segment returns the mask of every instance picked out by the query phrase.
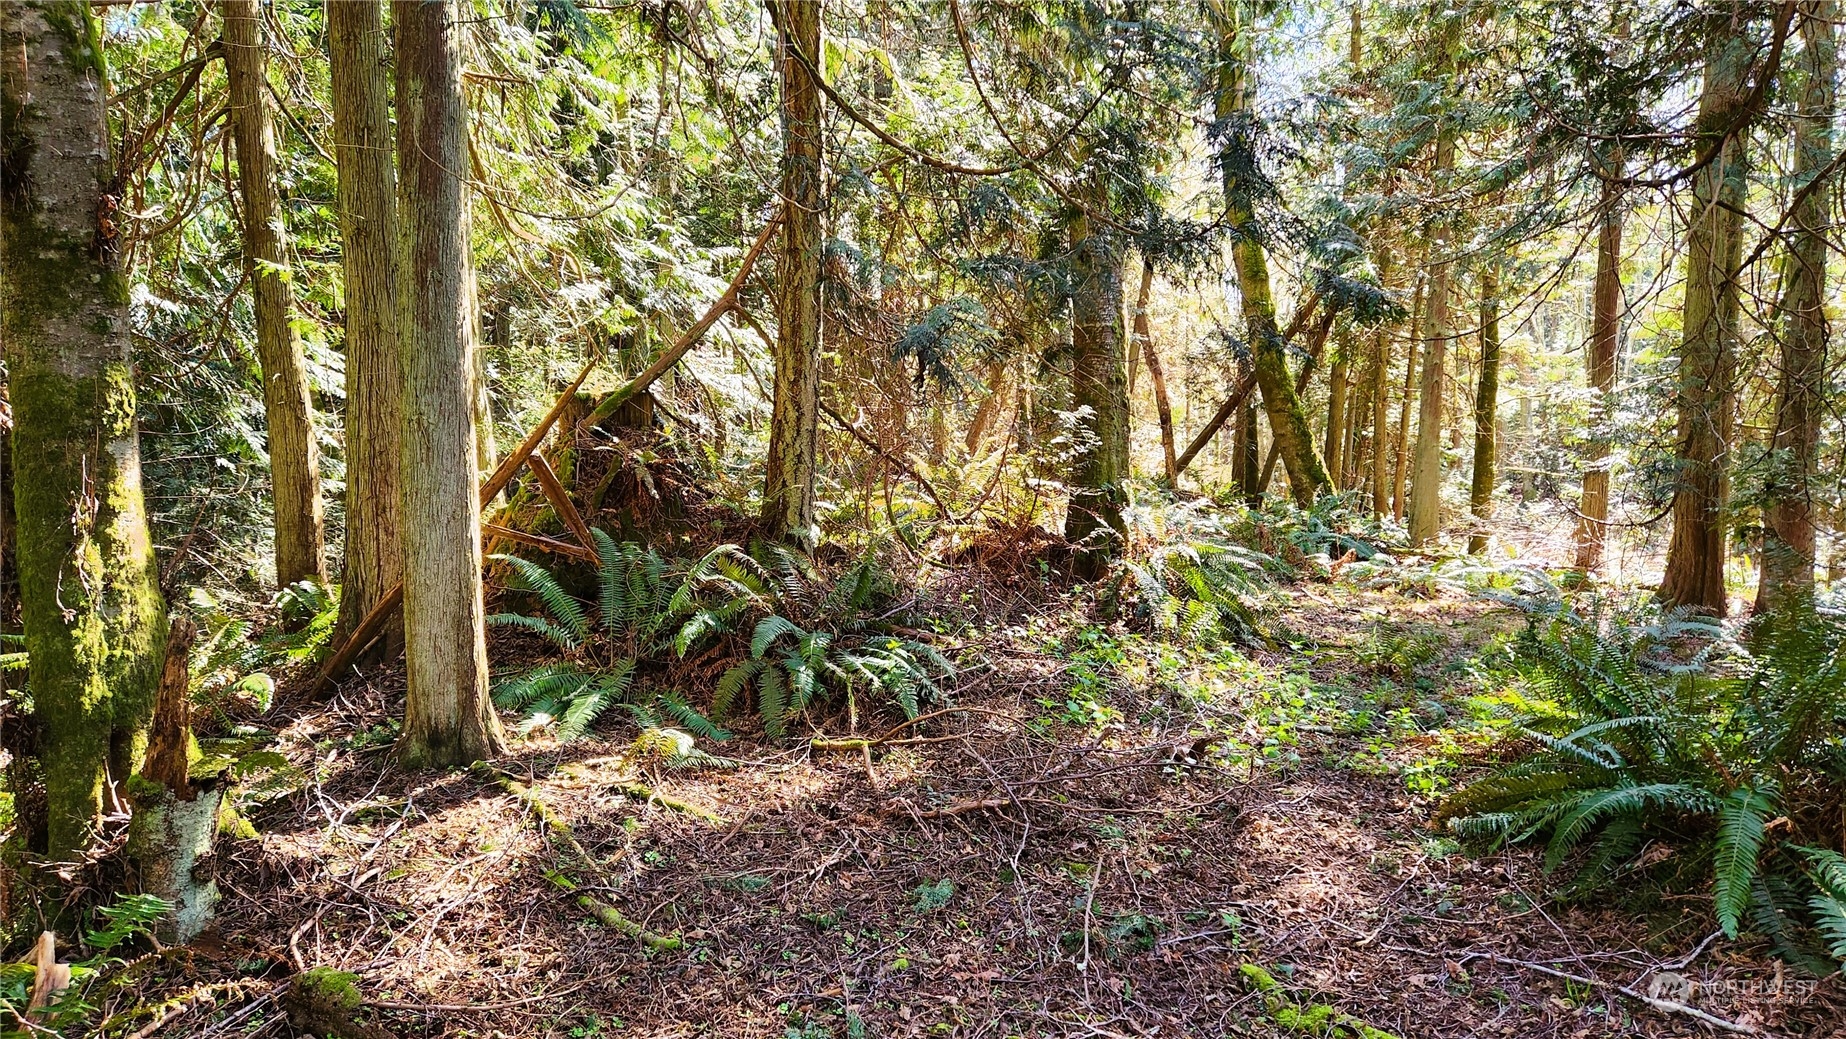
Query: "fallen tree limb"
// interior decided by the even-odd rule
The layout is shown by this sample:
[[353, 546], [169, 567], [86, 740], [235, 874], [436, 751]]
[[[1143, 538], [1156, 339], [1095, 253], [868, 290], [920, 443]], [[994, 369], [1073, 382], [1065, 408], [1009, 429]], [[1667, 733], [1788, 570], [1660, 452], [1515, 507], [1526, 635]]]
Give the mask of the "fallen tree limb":
[[782, 220], [779, 209], [769, 220], [742, 259], [738, 269], [722, 295], [680, 338], [645, 369], [626, 384], [607, 395], [578, 425], [579, 430], [590, 429], [615, 414], [621, 406], [644, 391], [680, 361], [704, 336], [716, 322], [737, 307], [742, 286]]
[[[1738, 1034], [1755, 1035], [1761, 1031], [1752, 1025], [1729, 1020], [1677, 1001], [1655, 997], [1626, 985], [1564, 971], [1540, 963], [1508, 957], [1489, 951], [1472, 951], [1461, 956], [1457, 962], [1464, 965], [1470, 960], [1481, 959], [1532, 971], [1578, 984], [1614, 991], [1663, 1012], [1685, 1015], [1718, 1029]], [[1384, 947], [1397, 951], [1410, 952], [1425, 956], [1439, 956], [1443, 953], [1392, 945]]]
[[582, 546], [492, 523], [483, 524], [483, 533], [545, 551], [564, 555], [588, 562], [595, 562], [597, 558], [593, 552]]
[[561, 522], [571, 531], [583, 548], [593, 550], [595, 544], [587, 524], [571, 500], [569, 494], [542, 453], [534, 452], [527, 461], [545, 498], [549, 501]]
[[[1244, 404], [1255, 387], [1254, 372], [1247, 372], [1239, 377], [1230, 394], [1208, 422], [1191, 441], [1174, 465], [1175, 480], [1221, 429], [1235, 411]], [[1282, 342], [1287, 342], [1299, 334], [1321, 303], [1318, 293], [1311, 293], [1306, 301], [1297, 311], [1290, 325], [1281, 335]]]
[[[596, 364], [596, 358], [591, 358], [542, 419], [516, 448], [503, 459], [479, 491], [479, 500], [483, 507], [494, 499], [538, 448], [564, 411]], [[371, 611], [366, 614], [345, 642], [323, 665], [310, 688], [310, 693], [318, 693], [338, 674], [350, 666], [381, 632], [389, 619], [402, 604], [403, 586], [400, 581], [384, 594]]]

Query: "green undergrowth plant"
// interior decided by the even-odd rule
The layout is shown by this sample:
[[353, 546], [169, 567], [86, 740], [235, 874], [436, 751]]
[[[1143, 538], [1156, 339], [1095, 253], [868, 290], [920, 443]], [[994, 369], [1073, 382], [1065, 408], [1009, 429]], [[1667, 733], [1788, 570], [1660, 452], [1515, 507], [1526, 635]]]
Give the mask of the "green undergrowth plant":
[[[913, 718], [924, 703], [940, 694], [938, 682], [953, 666], [929, 645], [896, 633], [884, 619], [895, 592], [890, 577], [871, 559], [856, 563], [831, 582], [823, 581], [806, 560], [781, 547], [762, 548], [760, 559], [736, 545], [723, 545], [694, 560], [671, 559], [641, 545], [617, 542], [595, 529], [598, 594], [593, 608], [579, 601], [543, 566], [517, 557], [495, 556], [513, 571], [518, 587], [539, 599], [543, 613], [497, 613], [490, 622], [541, 634], [565, 654], [565, 659], [503, 677], [495, 685], [494, 698], [502, 707], [527, 711], [526, 729], [553, 725], [562, 740], [580, 736], [611, 708], [624, 711], [646, 730], [674, 725], [700, 737], [721, 741], [730, 735], [718, 724], [753, 701], [768, 735], [778, 739], [808, 707], [843, 696], [856, 711], [858, 695], [869, 693]], [[673, 664], [711, 651], [733, 654], [715, 687], [709, 716], [655, 680]]]
[[125, 963], [116, 954], [117, 950], [139, 938], [151, 935], [155, 926], [174, 912], [174, 904], [153, 895], [128, 895], [96, 910], [98, 926], [84, 935], [84, 956], [69, 961], [70, 985], [54, 1001], [39, 1009], [26, 1028], [11, 1027], [26, 1021], [38, 968], [31, 962], [0, 964], [0, 1006], [10, 1021], [0, 1027], [0, 1039], [68, 1034], [67, 1029], [80, 1029], [99, 1009], [87, 999], [96, 984]]
[[1480, 845], [1543, 843], [1547, 868], [1571, 867], [1577, 893], [1660, 873], [1666, 883], [1709, 883], [1720, 925], [1731, 937], [1747, 929], [1765, 936], [1791, 962], [1821, 972], [1846, 959], [1846, 860], [1839, 853], [1846, 796], [1846, 628], [1837, 617], [1808, 613], [1763, 621], [1751, 651], [1717, 660], [1672, 644], [1692, 627], [1671, 621], [1651, 625], [1570, 614], [1532, 625], [1521, 645], [1532, 693], [1509, 700], [1529, 753], [1450, 796], [1438, 816], [1456, 836]]
[[898, 708], [908, 720], [917, 717], [923, 705], [942, 696], [938, 680], [954, 672], [953, 664], [926, 642], [897, 633], [876, 616], [886, 611], [895, 590], [889, 575], [870, 558], [855, 563], [831, 583], [822, 581], [807, 562], [783, 547], [773, 546], [766, 550], [770, 564], [750, 572], [747, 587], [753, 599], [768, 605], [753, 626], [746, 657], [725, 671], [714, 694], [713, 715], [726, 718], [752, 690], [765, 731], [777, 739], [812, 705], [842, 697], [856, 715], [861, 693]]
[[502, 708], [525, 711], [524, 732], [552, 726], [561, 741], [582, 737], [609, 709], [623, 710], [646, 731], [667, 730], [669, 722], [701, 737], [721, 742], [730, 735], [678, 695], [651, 682], [636, 682], [645, 658], [662, 655], [676, 638], [675, 621], [682, 611], [668, 562], [655, 551], [633, 543], [617, 543], [603, 530], [592, 530], [597, 556], [597, 601], [590, 608], [569, 593], [551, 572], [537, 563], [508, 554], [492, 557], [512, 569], [517, 587], [536, 596], [546, 609], [544, 614], [497, 613], [488, 622], [535, 632], [552, 642], [568, 658], [500, 678], [492, 687], [493, 700]]

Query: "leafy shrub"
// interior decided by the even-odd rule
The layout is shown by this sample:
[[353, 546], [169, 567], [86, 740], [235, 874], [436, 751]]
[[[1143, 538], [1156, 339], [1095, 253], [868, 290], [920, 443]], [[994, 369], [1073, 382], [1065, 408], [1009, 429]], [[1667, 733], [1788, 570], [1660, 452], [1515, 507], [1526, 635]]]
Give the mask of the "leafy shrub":
[[1656, 629], [1566, 615], [1528, 633], [1521, 647], [1536, 685], [1549, 699], [1526, 702], [1517, 730], [1537, 747], [1529, 756], [1465, 787], [1445, 802], [1439, 816], [1457, 836], [1490, 845], [1544, 841], [1548, 869], [1572, 862], [1581, 890], [1644, 867], [1636, 859], [1650, 843], [1678, 847], [1681, 875], [1712, 879], [1719, 923], [1733, 937], [1746, 925], [1768, 937], [1790, 961], [1825, 970], [1818, 952], [1846, 962], [1846, 860], [1826, 847], [1839, 847], [1841, 808], [1846, 802], [1846, 630], [1837, 620], [1811, 615], [1770, 627], [1728, 675], [1701, 658], [1674, 664]]

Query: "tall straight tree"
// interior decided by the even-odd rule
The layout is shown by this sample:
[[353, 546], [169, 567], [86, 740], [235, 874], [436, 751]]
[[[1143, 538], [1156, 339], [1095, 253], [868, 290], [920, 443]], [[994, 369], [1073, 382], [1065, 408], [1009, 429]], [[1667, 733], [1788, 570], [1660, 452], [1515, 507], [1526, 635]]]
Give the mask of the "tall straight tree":
[[1289, 474], [1291, 494], [1299, 504], [1309, 504], [1319, 495], [1334, 490], [1325, 465], [1315, 448], [1312, 430], [1289, 371], [1284, 346], [1278, 330], [1261, 227], [1254, 212], [1255, 195], [1261, 180], [1253, 137], [1255, 85], [1249, 73], [1255, 36], [1252, 14], [1243, 0], [1211, 0], [1210, 10], [1216, 29], [1218, 80], [1216, 86], [1216, 116], [1223, 139], [1219, 159], [1228, 220], [1233, 237], [1232, 258], [1241, 293], [1243, 315], [1257, 383], [1277, 451]]
[[275, 135], [268, 93], [264, 22], [260, 0], [221, 0], [225, 59], [241, 195], [244, 265], [253, 293], [258, 358], [262, 376], [275, 518], [275, 565], [279, 585], [286, 586], [304, 579], [325, 580], [323, 506], [320, 495], [319, 462], [303, 348], [291, 316], [294, 308], [285, 231], [278, 190]]
[[456, 0], [393, 0], [401, 232], [398, 341], [403, 375], [401, 482], [404, 565], [404, 633], [408, 678], [406, 717], [398, 752], [408, 767], [456, 766], [502, 753], [504, 736], [488, 695], [474, 407], [473, 280], [464, 174], [469, 169]]
[[1500, 289], [1498, 272], [1491, 262], [1480, 274], [1480, 330], [1481, 360], [1474, 410], [1474, 448], [1470, 498], [1470, 508], [1473, 524], [1468, 551], [1475, 553], [1485, 551], [1487, 541], [1486, 527], [1492, 512], [1492, 500], [1496, 477], [1498, 388], [1500, 361], [1499, 300]]
[[1827, 363], [1826, 297], [1827, 232], [1833, 196], [1831, 170], [1838, 61], [1835, 33], [1838, 5], [1834, 0], [1819, 0], [1802, 5], [1800, 32], [1803, 48], [1797, 71], [1794, 184], [1801, 194], [1793, 212], [1786, 273], [1779, 309], [1781, 365], [1769, 472], [1765, 484], [1765, 534], [1756, 610], [1769, 611], [1810, 598], [1814, 583], [1816, 527], [1811, 491], [1816, 468]]
[[1699, 158], [1706, 161], [1696, 174], [1687, 230], [1683, 326], [1677, 383], [1679, 472], [1672, 512], [1673, 528], [1659, 597], [1663, 603], [1719, 616], [1726, 614], [1726, 512], [1729, 494], [1728, 460], [1735, 427], [1735, 368], [1739, 305], [1738, 279], [1747, 175], [1744, 124], [1751, 92], [1747, 81], [1756, 42], [1750, 34], [1734, 32], [1729, 14], [1711, 16], [1705, 53], [1704, 80], [1698, 108]]
[[1609, 179], [1604, 181], [1598, 224], [1597, 266], [1594, 274], [1591, 333], [1585, 360], [1589, 386], [1595, 396], [1591, 411], [1591, 430], [1583, 470], [1581, 501], [1575, 539], [1575, 568], [1587, 573], [1601, 566], [1606, 537], [1612, 475], [1610, 471], [1611, 445], [1606, 431], [1613, 420], [1613, 402], [1623, 298], [1620, 269], [1623, 223], [1621, 177], [1622, 164], [1617, 151]]
[[1089, 580], [1100, 576], [1119, 550], [1127, 533], [1122, 511], [1126, 499], [1128, 472], [1128, 408], [1122, 304], [1123, 254], [1111, 231], [1088, 214], [1108, 210], [1108, 194], [1104, 171], [1095, 168], [1088, 173], [1087, 210], [1076, 211], [1069, 220], [1072, 308], [1072, 409], [1084, 415], [1085, 449], [1076, 455], [1070, 480], [1071, 496], [1064, 529], [1066, 538], [1079, 546], [1077, 572]]
[[778, 264], [777, 331], [774, 347], [774, 385], [767, 465], [761, 517], [764, 536], [773, 540], [812, 541], [817, 463], [821, 323], [820, 278], [822, 259], [822, 152], [821, 95], [809, 65], [820, 61], [821, 5], [817, 0], [767, 0], [778, 29], [783, 141], [781, 188], [785, 216]]
[[[396, 290], [397, 217], [382, 0], [327, 0], [326, 9], [344, 276], [346, 391], [346, 523], [341, 600], [335, 643], [342, 642], [403, 575], [399, 514], [401, 506], [400, 467], [402, 412], [402, 374], [398, 354]], [[381, 643], [384, 654], [395, 656], [402, 629], [395, 624]]]
[[12, 489], [16, 507], [18, 576], [45, 803], [43, 818], [21, 818], [26, 845], [53, 862], [74, 862], [93, 842], [107, 806], [123, 804], [123, 782], [141, 766], [165, 644], [166, 622], [143, 500], [130, 337], [129, 286], [115, 229], [106, 219], [117, 189], [106, 116], [106, 68], [90, 6], [77, 0], [0, 3], [0, 324], [14, 416]]
[[[1442, 440], [1444, 420], [1443, 394], [1447, 349], [1450, 337], [1451, 236], [1455, 232], [1453, 215], [1444, 213], [1434, 220], [1426, 301], [1422, 327], [1423, 347], [1418, 392], [1418, 418], [1409, 482], [1408, 533], [1411, 546], [1419, 545], [1438, 534], [1441, 526]], [[1432, 173], [1439, 186], [1454, 165], [1458, 135], [1450, 104], [1461, 39], [1462, 15], [1435, 5], [1436, 17], [1442, 21], [1436, 36], [1432, 78], [1436, 95]]]
[[1155, 274], [1152, 265], [1144, 256], [1141, 281], [1133, 321], [1134, 343], [1147, 364], [1154, 397], [1161, 438], [1164, 480], [1170, 486], [1177, 486], [1177, 476], [1175, 431], [1164, 366], [1152, 338], [1149, 306]]

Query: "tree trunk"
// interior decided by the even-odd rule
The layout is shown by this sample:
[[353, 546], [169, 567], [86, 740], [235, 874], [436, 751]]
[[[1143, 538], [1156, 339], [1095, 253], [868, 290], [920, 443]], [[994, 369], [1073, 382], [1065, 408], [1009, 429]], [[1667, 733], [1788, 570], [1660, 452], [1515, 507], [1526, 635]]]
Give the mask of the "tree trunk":
[[[1452, 332], [1449, 318], [1453, 217], [1445, 213], [1433, 220], [1429, 280], [1423, 324], [1423, 342], [1417, 431], [1411, 469], [1408, 508], [1408, 539], [1413, 548], [1436, 536], [1441, 529], [1442, 443], [1444, 416], [1444, 375], [1448, 342]], [[1436, 184], [1444, 184], [1455, 159], [1457, 131], [1448, 114], [1450, 82], [1457, 64], [1461, 33], [1461, 15], [1451, 12], [1444, 15], [1432, 76], [1438, 96], [1432, 175]]]
[[1755, 42], [1746, 34], [1731, 33], [1714, 24], [1706, 50], [1705, 78], [1696, 125], [1704, 136], [1700, 155], [1718, 154], [1694, 177], [1694, 197], [1687, 233], [1683, 331], [1677, 391], [1679, 423], [1679, 471], [1673, 507], [1673, 530], [1659, 597], [1663, 603], [1718, 616], [1726, 614], [1725, 572], [1729, 450], [1735, 425], [1735, 369], [1739, 303], [1737, 282], [1747, 175], [1744, 134], [1725, 134], [1739, 120], [1749, 91], [1746, 81]]
[[115, 226], [105, 218], [118, 196], [106, 123], [107, 74], [88, 4], [66, 2], [0, 3], [0, 279], [0, 339], [4, 344], [12, 409], [18, 576], [46, 802], [45, 845], [32, 848], [52, 862], [73, 862], [94, 843], [107, 806], [123, 803], [121, 784], [141, 765], [166, 639], [166, 619], [143, 502], [130, 341], [129, 289]]
[[1816, 524], [1810, 490], [1816, 471], [1827, 364], [1826, 289], [1827, 232], [1833, 192], [1829, 183], [1811, 184], [1814, 178], [1824, 176], [1833, 154], [1831, 135], [1838, 67], [1834, 22], [1839, 12], [1833, 0], [1804, 4], [1801, 31], [1803, 43], [1795, 134], [1795, 183], [1812, 186], [1795, 210], [1786, 277], [1779, 309], [1782, 322], [1780, 380], [1769, 470], [1765, 485], [1765, 534], [1756, 610], [1761, 613], [1799, 604], [1812, 597], [1816, 559]]
[[312, 424], [312, 405], [301, 341], [292, 324], [293, 297], [283, 216], [278, 193], [276, 146], [267, 90], [267, 55], [263, 39], [263, 17], [259, 0], [221, 0], [225, 53], [242, 207], [245, 273], [253, 288], [257, 354], [262, 372], [275, 522], [275, 564], [280, 588], [305, 579], [325, 581], [323, 507], [320, 496], [318, 448]]
[[1424, 317], [1425, 281], [1420, 277], [1413, 295], [1411, 329], [1407, 344], [1406, 368], [1401, 397], [1396, 437], [1393, 475], [1392, 510], [1394, 521], [1403, 522], [1406, 504], [1405, 496], [1409, 466], [1409, 451], [1410, 411], [1416, 396], [1416, 382], [1418, 351]]
[[1271, 432], [1290, 477], [1290, 492], [1300, 505], [1311, 504], [1316, 497], [1333, 489], [1327, 470], [1314, 445], [1312, 429], [1290, 378], [1283, 341], [1278, 331], [1263, 240], [1264, 230], [1254, 218], [1251, 171], [1258, 158], [1251, 141], [1254, 116], [1254, 83], [1248, 74], [1251, 37], [1240, 23], [1243, 13], [1232, 0], [1222, 0], [1211, 7], [1217, 24], [1220, 66], [1216, 103], [1218, 121], [1228, 126], [1220, 157], [1229, 226], [1233, 233], [1232, 256], [1241, 292], [1247, 339]]
[[1165, 481], [1169, 487], [1177, 487], [1176, 443], [1174, 424], [1163, 364], [1151, 337], [1151, 326], [1148, 310], [1154, 278], [1153, 266], [1143, 257], [1142, 277], [1133, 322], [1134, 336], [1141, 355], [1145, 358], [1154, 395], [1160, 429]]
[[1343, 339], [1337, 346], [1338, 351], [1329, 373], [1328, 407], [1323, 449], [1327, 469], [1337, 489], [1342, 482], [1345, 462], [1346, 422], [1346, 410], [1350, 364], [1348, 343]]
[[820, 61], [821, 4], [802, 0], [769, 0], [781, 34], [779, 63], [781, 78], [784, 151], [781, 174], [785, 217], [778, 272], [777, 333], [774, 350], [774, 389], [762, 517], [763, 536], [771, 540], [813, 543], [820, 363], [820, 280], [822, 257], [822, 138], [820, 93], [802, 60]]
[[[1606, 538], [1611, 486], [1609, 430], [1613, 421], [1613, 398], [1623, 304], [1620, 268], [1622, 231], [1621, 188], [1611, 181], [1603, 186], [1595, 278], [1593, 286], [1593, 319], [1586, 364], [1589, 387], [1595, 395], [1591, 410], [1591, 430], [1583, 471], [1579, 521], [1576, 529], [1574, 566], [1586, 574], [1600, 568]], [[1618, 162], [1612, 174], [1619, 177], [1623, 169]]]
[[404, 625], [408, 683], [405, 725], [398, 752], [408, 768], [448, 766], [494, 757], [505, 751], [501, 727], [488, 697], [481, 568], [480, 509], [473, 410], [473, 301], [468, 219], [463, 174], [469, 168], [455, 0], [393, 0], [396, 47], [400, 234], [399, 258], [406, 275], [400, 285], [398, 338], [403, 375], [402, 507], [404, 562]]
[[[1080, 212], [1071, 218], [1068, 232], [1072, 271], [1072, 410], [1088, 412], [1082, 421], [1087, 447], [1076, 455], [1069, 481], [1071, 494], [1064, 532], [1067, 539], [1078, 546], [1077, 572], [1086, 579], [1099, 578], [1121, 547], [1126, 531], [1122, 510], [1126, 500], [1128, 472], [1128, 409], [1122, 317], [1122, 255], [1109, 230], [1093, 225], [1088, 215]], [[1091, 177], [1087, 202], [1098, 211], [1107, 204], [1106, 187], [1099, 172]]]
[[1386, 442], [1389, 432], [1389, 374], [1392, 357], [1391, 338], [1387, 330], [1382, 327], [1374, 332], [1375, 361], [1372, 376], [1372, 449], [1369, 474], [1373, 516], [1383, 517], [1390, 508], [1390, 485], [1388, 478]]
[[1486, 525], [1492, 513], [1492, 500], [1496, 479], [1496, 453], [1498, 386], [1500, 355], [1499, 310], [1499, 284], [1497, 270], [1490, 265], [1481, 272], [1481, 362], [1474, 408], [1474, 450], [1470, 502], [1474, 526], [1469, 543], [1470, 554], [1485, 551], [1487, 539]]
[[[402, 579], [400, 454], [402, 421], [401, 370], [398, 353], [395, 271], [397, 240], [396, 181], [392, 159], [386, 45], [381, 0], [329, 0], [326, 7], [345, 294], [346, 464], [346, 522], [340, 614], [333, 642], [341, 645], [388, 590]], [[401, 648], [402, 624], [393, 622], [377, 644], [379, 655], [393, 659]]]

